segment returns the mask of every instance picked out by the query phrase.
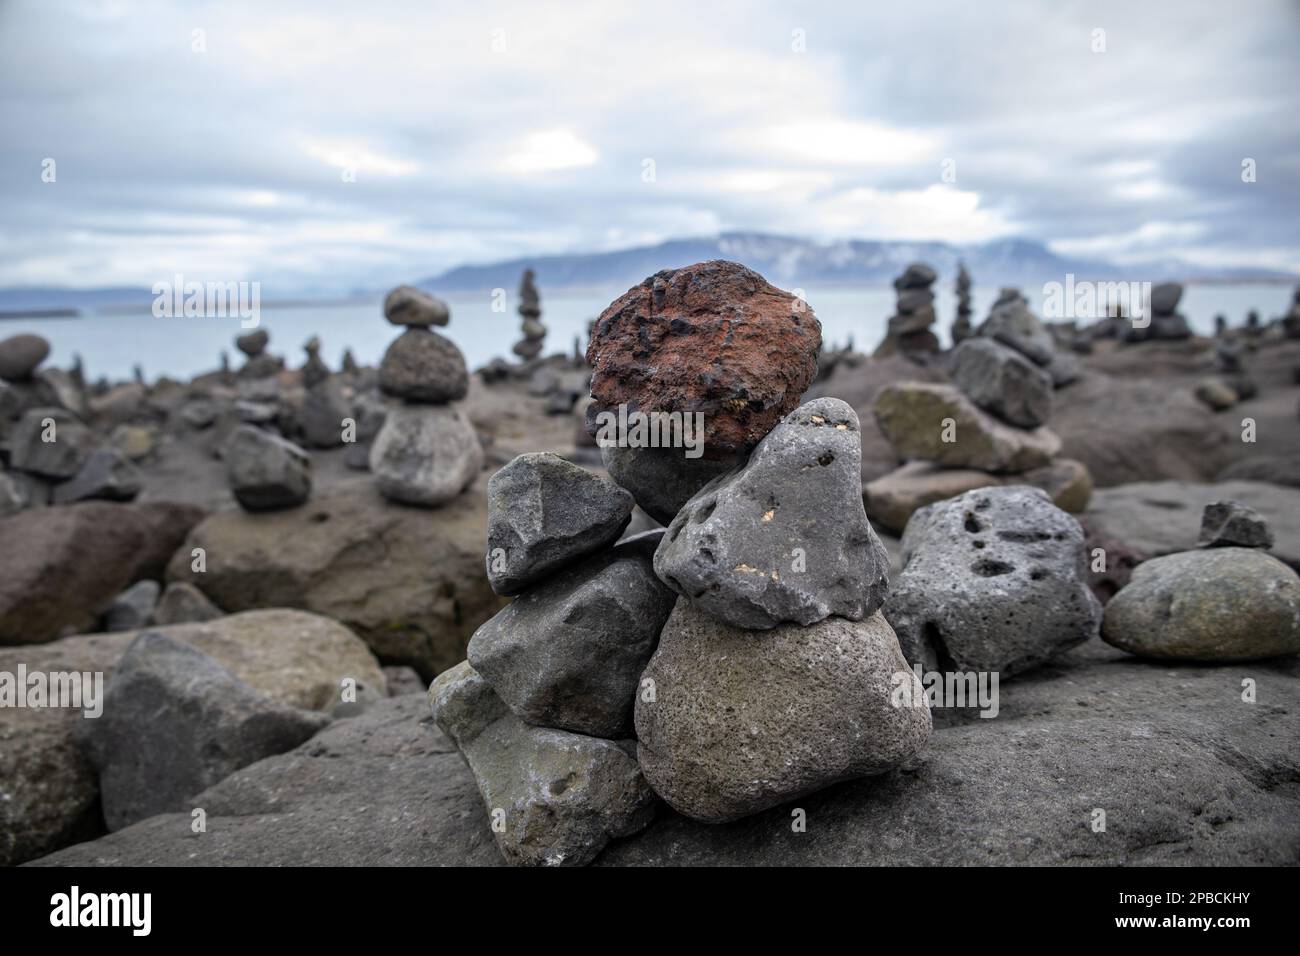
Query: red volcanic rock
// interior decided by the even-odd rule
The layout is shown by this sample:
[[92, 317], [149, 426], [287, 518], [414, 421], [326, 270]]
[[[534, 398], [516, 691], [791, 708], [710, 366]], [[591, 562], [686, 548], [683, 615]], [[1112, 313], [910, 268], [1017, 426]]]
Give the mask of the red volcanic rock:
[[749, 450], [796, 406], [815, 375], [821, 339], [820, 323], [805, 302], [773, 286], [755, 272], [735, 262], [714, 260], [652, 275], [612, 303], [596, 321], [587, 351], [587, 361], [594, 369], [591, 385], [592, 403], [586, 419], [594, 436], [598, 414], [626, 403], [629, 411], [703, 412], [705, 434], [704, 457], [716, 458]]

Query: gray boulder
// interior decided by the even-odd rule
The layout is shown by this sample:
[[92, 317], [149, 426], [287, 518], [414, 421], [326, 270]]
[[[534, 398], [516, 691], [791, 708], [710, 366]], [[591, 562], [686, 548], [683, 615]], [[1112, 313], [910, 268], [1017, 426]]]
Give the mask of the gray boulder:
[[[842, 784], [800, 799], [808, 830], [792, 835], [790, 806], [778, 807], [727, 825], [700, 823], [664, 808], [646, 831], [607, 846], [594, 863], [612, 866], [1089, 865], [1293, 865], [1300, 845], [1300, 815], [1294, 790], [1277, 782], [1300, 771], [1300, 657], [1218, 667], [1170, 662], [1148, 667], [1100, 641], [1090, 641], [1038, 671], [1001, 686], [999, 718], [936, 728], [914, 768]], [[381, 701], [361, 717], [336, 723], [299, 748], [240, 770], [195, 799], [208, 811], [208, 834], [196, 840], [188, 813], [160, 815], [95, 841], [72, 846], [40, 861], [42, 866], [482, 866], [502, 863], [473, 775], [429, 716], [427, 700], [411, 695]], [[1240, 702], [1240, 688], [1247, 677], [1257, 683], [1260, 705]], [[1098, 808], [1107, 812], [1104, 833], [1090, 827]], [[7, 715], [50, 716], [50, 711], [13, 710]], [[0, 825], [0, 859], [11, 831]], [[0, 804], [0, 821], [14, 804]]]
[[289, 707], [256, 692], [222, 664], [187, 645], [157, 632], [144, 632], [129, 646], [105, 689], [103, 713], [98, 719], [83, 721], [78, 728], [79, 742], [99, 775], [105, 821], [112, 831], [157, 813], [187, 809], [186, 799], [254, 761], [294, 748], [329, 723], [325, 715]]
[[1052, 403], [1053, 378], [1047, 371], [1031, 362], [1020, 353], [991, 339], [971, 338], [961, 343], [953, 352], [951, 373], [954, 382], [977, 406], [1011, 424], [1026, 428], [1032, 428], [1045, 424], [1050, 416]]
[[222, 617], [225, 613], [211, 601], [195, 586], [187, 582], [172, 582], [167, 585], [153, 610], [150, 623], [156, 626], [163, 626], [175, 624], [207, 622]]
[[1162, 659], [1219, 662], [1259, 659], [1300, 652], [1300, 579], [1294, 570], [1272, 556], [1253, 548], [1218, 547], [1207, 550], [1183, 552], [1149, 560], [1135, 568], [1129, 583], [1108, 602], [1101, 636], [1110, 644], [1137, 655]]
[[632, 495], [609, 480], [593, 474], [551, 453], [531, 453], [518, 456], [488, 479], [487, 492], [489, 510], [487, 572], [493, 589], [499, 594], [516, 594], [572, 562], [616, 541], [629, 523], [634, 504]]
[[468, 390], [468, 372], [462, 353], [450, 339], [426, 328], [414, 327], [406, 330], [389, 346], [383, 357], [379, 370], [379, 384], [384, 393], [410, 401], [436, 403], [443, 403], [464, 398]]
[[978, 489], [914, 512], [902, 540], [903, 566], [885, 605], [885, 615], [896, 631], [907, 659], [931, 671], [999, 672], [1005, 678], [1030, 669], [1097, 634], [1103, 609], [1087, 585], [1084, 534], [1077, 520], [1055, 506], [1043, 490], [1021, 486]]
[[52, 501], [59, 504], [76, 501], [97, 499], [117, 501], [132, 501], [142, 492], [144, 479], [142, 471], [117, 447], [104, 447], [92, 453], [75, 475], [69, 480], [53, 486]]
[[823, 398], [810, 401], [789, 414], [757, 445], [744, 468], [714, 480], [684, 506], [671, 523], [655, 556], [655, 571], [664, 582], [703, 611], [731, 625], [744, 628], [770, 628], [786, 622], [810, 625], [832, 614], [858, 621], [873, 613], [884, 600], [888, 584], [888, 557], [867, 519], [862, 503], [860, 433], [856, 412], [840, 399]]
[[424, 507], [435, 507], [454, 499], [474, 480], [483, 464], [483, 451], [474, 429], [460, 408], [450, 405], [404, 405], [390, 410], [370, 452], [370, 469], [382, 494], [391, 500]]
[[137, 582], [116, 597], [106, 613], [104, 630], [108, 632], [117, 632], [137, 630], [149, 623], [151, 615], [159, 599], [160, 585], [155, 581], [146, 579]]
[[673, 606], [676, 596], [654, 576], [651, 556], [662, 532], [656, 531], [630, 540], [560, 572], [538, 586], [528, 589], [477, 630], [468, 646], [468, 660], [515, 713], [526, 722], [604, 738], [631, 736], [633, 706], [640, 675], [657, 644], [659, 633]]
[[643, 510], [662, 524], [670, 523], [683, 505], [711, 480], [732, 470], [745, 459], [743, 455], [732, 455], [717, 460], [701, 457], [692, 459], [685, 457], [683, 448], [642, 448], [610, 446], [601, 449], [602, 461], [611, 478], [619, 485], [629, 491]]
[[308, 390], [301, 411], [301, 425], [304, 439], [310, 446], [318, 448], [334, 448], [343, 444], [344, 419], [354, 418], [353, 404], [342, 381], [326, 378]]
[[245, 509], [251, 511], [275, 510], [300, 505], [308, 499], [311, 489], [311, 462], [306, 452], [291, 442], [250, 425], [242, 425], [236, 429], [223, 450], [228, 482], [237, 501]]
[[1234, 500], [1224, 500], [1208, 503], [1203, 511], [1198, 543], [1205, 547], [1240, 547], [1268, 549], [1274, 545], [1274, 538], [1264, 519], [1254, 508]]
[[13, 468], [57, 480], [69, 479], [75, 476], [94, 450], [97, 440], [93, 432], [72, 413], [62, 408], [50, 407], [39, 407], [26, 410], [9, 435], [10, 464]]
[[979, 328], [977, 334], [997, 341], [1018, 351], [1039, 366], [1048, 366], [1052, 361], [1056, 349], [1050, 334], [1039, 319], [1030, 310], [1026, 302], [1017, 293], [1016, 297], [1000, 299], [991, 310], [989, 315]]
[[[808, 627], [784, 625], [760, 635], [716, 621], [679, 599], [643, 677], [648, 689], [637, 695], [636, 718], [639, 765], [653, 789], [679, 812], [703, 822], [720, 823], [753, 814], [844, 780], [884, 773], [915, 757], [931, 734], [931, 716], [920, 684], [903, 657], [895, 635], [879, 612], [858, 623], [832, 617]], [[906, 685], [911, 705], [898, 706], [895, 691]]]
[[628, 836], [650, 824], [657, 801], [631, 754], [634, 742], [614, 742], [526, 724], [517, 718], [466, 661], [438, 676], [428, 692], [436, 724], [456, 743], [475, 778], [489, 819], [500, 823], [493, 827], [498, 847], [507, 861], [515, 865], [581, 866], [593, 859], [610, 840]]

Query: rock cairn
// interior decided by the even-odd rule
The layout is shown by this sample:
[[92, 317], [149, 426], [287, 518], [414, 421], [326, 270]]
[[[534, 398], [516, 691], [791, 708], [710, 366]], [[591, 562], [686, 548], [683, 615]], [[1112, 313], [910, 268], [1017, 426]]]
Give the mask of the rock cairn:
[[319, 355], [321, 344], [318, 337], [312, 336], [304, 345], [307, 359], [300, 372], [302, 384], [305, 388], [310, 389], [327, 380], [330, 376], [331, 372]]
[[537, 358], [542, 351], [547, 330], [540, 320], [541, 312], [540, 297], [536, 287], [533, 269], [526, 269], [522, 276], [519, 291], [519, 299], [518, 312], [522, 319], [521, 326], [522, 339], [513, 346], [512, 351], [524, 361], [529, 362]]
[[[487, 571], [494, 590], [515, 600], [473, 634], [465, 662], [439, 676], [429, 690], [435, 721], [459, 748], [477, 781], [501, 851], [512, 864], [586, 864], [612, 839], [632, 834], [649, 823], [659, 797], [684, 814], [709, 823], [737, 819], [846, 779], [882, 773], [910, 759], [927, 741], [932, 725], [925, 698], [880, 610], [886, 596], [888, 558], [861, 508], [859, 423], [851, 407], [837, 399], [819, 399], [790, 411], [814, 373], [819, 323], [754, 273], [733, 263], [712, 262], [657, 274], [613, 304], [602, 317], [590, 344], [593, 401], [608, 406], [638, 395], [663, 412], [674, 399], [718, 414], [706, 435], [741, 460], [668, 513], [670, 526], [620, 540], [642, 487], [627, 488], [550, 454], [523, 454], [490, 478]], [[900, 674], [914, 684], [913, 707], [890, 703]], [[632, 351], [628, 335], [639, 327], [652, 355]], [[683, 489], [700, 477], [692, 471], [675, 481]], [[649, 300], [664, 309], [636, 319]], [[678, 351], [686, 368], [661, 359]], [[695, 366], [713, 370], [704, 380]]]
[[1285, 337], [1289, 339], [1300, 339], [1300, 287], [1296, 288], [1288, 314], [1281, 319]]
[[878, 396], [872, 410], [886, 438], [906, 465], [864, 486], [864, 495], [870, 516], [889, 530], [900, 534], [917, 508], [973, 490], [997, 485], [1026, 484], [1045, 490], [1056, 505], [1070, 512], [1083, 512], [1091, 493], [1092, 481], [1083, 463], [1058, 457], [1061, 441], [1047, 426], [1053, 403], [1053, 379], [1050, 369], [1059, 358], [1048, 335], [1014, 290], [1005, 290], [979, 335], [960, 343], [950, 356], [951, 384], [904, 382], [886, 386]]
[[235, 341], [236, 346], [248, 358], [244, 365], [237, 373], [237, 379], [243, 381], [267, 378], [278, 374], [283, 368], [282, 360], [266, 351], [269, 341], [269, 333], [264, 329], [260, 329], [238, 336]]
[[1131, 322], [1125, 325], [1120, 338], [1122, 342], [1129, 343], [1158, 340], [1177, 340], [1190, 338], [1192, 334], [1186, 318], [1176, 311], [1183, 292], [1183, 286], [1178, 283], [1163, 283], [1152, 287], [1149, 304], [1149, 323], [1144, 326], [1139, 326]]
[[930, 327], [935, 322], [934, 295], [930, 288], [938, 276], [933, 268], [923, 263], [913, 263], [893, 282], [897, 293], [896, 313], [889, 318], [886, 337], [874, 353], [875, 357], [882, 358], [897, 354], [915, 359], [939, 352], [939, 342]]
[[1153, 558], [1136, 566], [1128, 584], [1107, 603], [1101, 636], [1106, 642], [1136, 655], [1158, 659], [1217, 663], [1268, 658], [1300, 652], [1300, 576], [1287, 564], [1266, 552], [1273, 546], [1273, 535], [1258, 512], [1238, 501], [1215, 501], [1204, 507], [1198, 548]]
[[431, 325], [447, 326], [451, 311], [441, 299], [405, 285], [390, 292], [385, 301], [385, 315], [390, 323], [406, 328], [383, 354], [377, 383], [384, 394], [402, 402], [387, 413], [370, 449], [369, 465], [381, 493], [395, 501], [425, 507], [436, 507], [455, 498], [476, 478], [483, 464], [483, 451], [476, 432], [458, 403], [468, 392], [468, 374], [463, 355], [451, 340], [432, 330]]
[[[51, 350], [48, 341], [35, 334], [19, 334], [0, 341], [0, 444], [6, 451], [0, 455], [0, 518], [28, 508], [90, 500], [129, 501], [141, 494], [144, 475], [127, 453], [87, 424], [92, 411], [85, 390], [77, 385], [77, 375], [62, 369], [41, 367]], [[96, 408], [106, 420], [116, 413], [116, 404], [107, 398]], [[137, 385], [121, 386], [142, 402], [145, 391]]]
[[955, 289], [957, 297], [957, 313], [951, 332], [952, 341], [954, 346], [971, 337], [975, 333], [970, 318], [972, 314], [971, 297], [970, 291], [972, 286], [971, 278], [964, 264], [959, 262]]

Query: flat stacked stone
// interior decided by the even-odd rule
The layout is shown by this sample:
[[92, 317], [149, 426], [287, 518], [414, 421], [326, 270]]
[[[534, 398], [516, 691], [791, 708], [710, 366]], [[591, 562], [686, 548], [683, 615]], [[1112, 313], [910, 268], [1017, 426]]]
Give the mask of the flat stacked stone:
[[874, 354], [879, 358], [900, 354], [910, 358], [939, 352], [939, 341], [929, 327], [935, 322], [934, 295], [930, 288], [938, 276], [933, 268], [923, 263], [912, 263], [893, 283], [897, 293], [896, 313], [888, 320], [887, 335]]
[[1003, 288], [979, 334], [959, 342], [947, 358], [952, 384], [901, 382], [882, 388], [872, 409], [878, 424], [904, 465], [863, 488], [869, 516], [895, 532], [903, 530], [914, 511], [926, 505], [979, 488], [1021, 483], [1044, 489], [1058, 505], [1071, 511], [1084, 510], [1093, 486], [1086, 467], [1077, 461], [1056, 459], [1062, 442], [1046, 425], [1052, 410], [1054, 387], [1078, 372], [1067, 365], [1073, 356], [1056, 353], [1052, 338], [1017, 289]]
[[369, 449], [369, 467], [382, 494], [394, 501], [425, 507], [437, 507], [457, 497], [477, 476], [484, 460], [479, 438], [458, 403], [468, 392], [468, 372], [462, 353], [450, 339], [430, 329], [431, 325], [447, 326], [451, 313], [445, 302], [421, 290], [403, 286], [390, 293], [385, 299], [385, 315], [390, 323], [406, 329], [387, 349], [380, 364], [378, 380], [381, 392], [403, 403], [388, 412]]

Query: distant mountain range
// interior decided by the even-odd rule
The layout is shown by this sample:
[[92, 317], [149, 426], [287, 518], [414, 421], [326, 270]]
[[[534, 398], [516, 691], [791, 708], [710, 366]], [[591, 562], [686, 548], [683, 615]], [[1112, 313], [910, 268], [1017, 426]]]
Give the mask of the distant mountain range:
[[962, 261], [976, 282], [991, 285], [1029, 286], [1063, 279], [1070, 272], [1078, 279], [1145, 281], [1294, 281], [1298, 276], [1266, 269], [1207, 269], [1172, 260], [1142, 267], [1122, 267], [1105, 261], [1067, 258], [1053, 253], [1041, 242], [1025, 239], [1005, 239], [967, 246], [934, 241], [920, 242], [853, 240], [825, 243], [777, 235], [734, 232], [711, 238], [683, 239], [613, 252], [538, 256], [482, 265], [462, 265], [417, 283], [432, 290], [450, 292], [514, 288], [524, 268], [534, 269], [540, 287], [629, 287], [654, 272], [711, 259], [732, 259], [753, 268], [779, 287], [792, 288], [889, 284], [910, 262], [923, 261], [938, 270], [941, 282], [950, 283]]
[[[1063, 281], [1068, 272], [1078, 279], [1223, 282], [1298, 281], [1300, 275], [1264, 269], [1212, 269], [1172, 260], [1128, 268], [1103, 261], [1062, 257], [1034, 239], [1005, 239], [964, 246], [935, 241], [924, 242], [849, 240], [826, 243], [793, 237], [747, 232], [731, 232], [708, 238], [679, 239], [619, 251], [535, 256], [479, 265], [462, 265], [414, 283], [441, 293], [476, 293], [498, 288], [515, 289], [525, 268], [533, 268], [542, 290], [564, 288], [618, 292], [663, 269], [719, 258], [742, 262], [785, 289], [889, 284], [910, 262], [926, 262], [939, 272], [940, 282], [950, 287], [959, 262], [964, 262], [974, 281], [982, 285], [1031, 287], [1050, 281]], [[124, 310], [147, 306], [153, 298], [148, 289], [120, 288], [77, 290], [54, 288], [0, 288], [0, 315], [28, 310], [83, 309]], [[271, 290], [263, 290], [262, 305], [312, 298], [296, 291], [272, 298]]]

